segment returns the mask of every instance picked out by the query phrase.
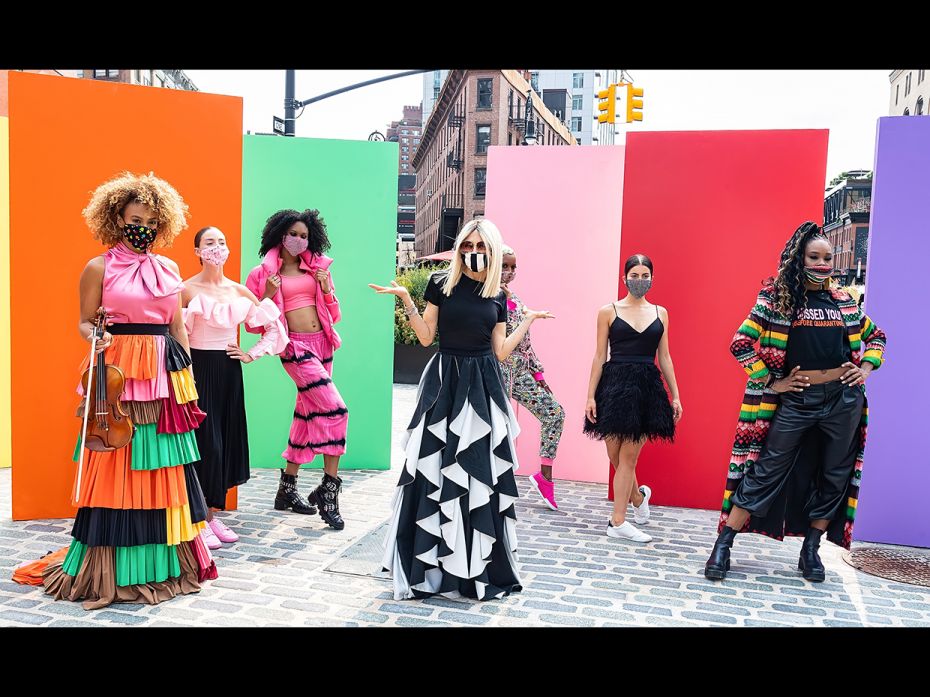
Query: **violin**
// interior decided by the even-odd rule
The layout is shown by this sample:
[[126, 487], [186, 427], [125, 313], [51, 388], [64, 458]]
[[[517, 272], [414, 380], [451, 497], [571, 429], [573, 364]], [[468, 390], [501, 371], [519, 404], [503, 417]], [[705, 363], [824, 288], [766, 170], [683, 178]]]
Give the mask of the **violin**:
[[81, 382], [85, 395], [83, 414], [81, 461], [84, 448], [96, 452], [107, 452], [122, 448], [129, 444], [133, 436], [134, 426], [120, 400], [125, 386], [125, 377], [121, 369], [116, 366], [105, 363], [105, 350], [95, 356], [97, 341], [103, 338], [107, 317], [102, 307], [97, 312], [88, 368], [83, 372]]

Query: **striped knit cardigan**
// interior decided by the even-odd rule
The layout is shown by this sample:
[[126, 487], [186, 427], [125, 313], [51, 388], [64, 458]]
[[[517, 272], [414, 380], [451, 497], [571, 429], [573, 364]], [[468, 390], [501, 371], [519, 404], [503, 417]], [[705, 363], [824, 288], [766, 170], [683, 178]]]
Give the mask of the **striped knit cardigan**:
[[[718, 534], [726, 523], [731, 507], [730, 498], [747, 470], [752, 468], [763, 448], [769, 427], [779, 403], [780, 395], [766, 385], [769, 380], [783, 378], [790, 368], [785, 366], [791, 319], [775, 310], [775, 289], [770, 284], [761, 290], [754, 307], [733, 338], [729, 348], [749, 376], [739, 415], [734, 444], [730, 458]], [[804, 536], [809, 526], [803, 508], [813, 485], [819, 465], [820, 434], [815, 428], [805, 440], [788, 480], [766, 517], [751, 516], [740, 532], [760, 533], [780, 540], [785, 536]], [[846, 325], [852, 360], [858, 366], [865, 360], [878, 369], [884, 361], [885, 335], [860, 309], [848, 293], [834, 289], [831, 294], [841, 310]], [[854, 467], [847, 489], [847, 505], [828, 526], [827, 539], [849, 550], [851, 544], [866, 438], [868, 409], [865, 401], [858, 431], [859, 447]], [[759, 341], [758, 353], [753, 347]]]

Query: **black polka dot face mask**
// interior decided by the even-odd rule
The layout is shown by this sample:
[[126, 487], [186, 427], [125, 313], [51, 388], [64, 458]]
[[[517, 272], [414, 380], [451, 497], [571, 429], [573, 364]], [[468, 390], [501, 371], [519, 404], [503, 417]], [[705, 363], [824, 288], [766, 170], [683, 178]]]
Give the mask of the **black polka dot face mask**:
[[142, 225], [128, 224], [123, 229], [123, 233], [130, 246], [139, 253], [145, 253], [155, 240], [157, 234], [155, 230]]

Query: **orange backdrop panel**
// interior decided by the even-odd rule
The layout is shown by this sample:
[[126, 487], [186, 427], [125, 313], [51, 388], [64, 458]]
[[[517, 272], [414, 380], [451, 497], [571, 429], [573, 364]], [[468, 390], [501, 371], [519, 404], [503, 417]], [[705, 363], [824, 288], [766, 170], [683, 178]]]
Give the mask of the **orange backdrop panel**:
[[78, 276], [89, 259], [106, 251], [91, 235], [80, 214], [95, 187], [120, 171], [153, 172], [176, 187], [190, 207], [190, 227], [163, 253], [177, 262], [185, 279], [201, 268], [192, 250], [195, 231], [210, 224], [225, 231], [232, 253], [226, 269], [240, 269], [242, 150], [242, 98], [23, 73], [9, 74], [10, 141], [10, 207], [13, 512], [14, 520], [74, 516], [69, 496], [76, 467], [71, 458], [80, 425], [76, 417], [78, 368], [90, 345], [78, 336]]

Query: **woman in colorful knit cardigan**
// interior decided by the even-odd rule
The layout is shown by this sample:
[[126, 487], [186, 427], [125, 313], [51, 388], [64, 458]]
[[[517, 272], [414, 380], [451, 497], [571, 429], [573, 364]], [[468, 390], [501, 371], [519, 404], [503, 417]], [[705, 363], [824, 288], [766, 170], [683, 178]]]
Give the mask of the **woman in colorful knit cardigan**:
[[832, 248], [817, 224], [808, 221], [801, 225], [785, 246], [777, 276], [764, 285], [752, 310], [735, 335], [729, 348], [749, 375], [730, 459], [717, 540], [705, 568], [706, 578], [723, 579], [730, 567], [730, 550], [737, 532], [756, 532], [781, 540], [785, 535], [805, 537], [798, 565], [805, 579], [823, 582], [826, 573], [818, 554], [821, 536], [848, 549], [851, 543], [866, 439], [867, 407], [863, 383], [871, 371], [882, 366], [886, 335], [866, 316], [847, 292], [831, 288]]

